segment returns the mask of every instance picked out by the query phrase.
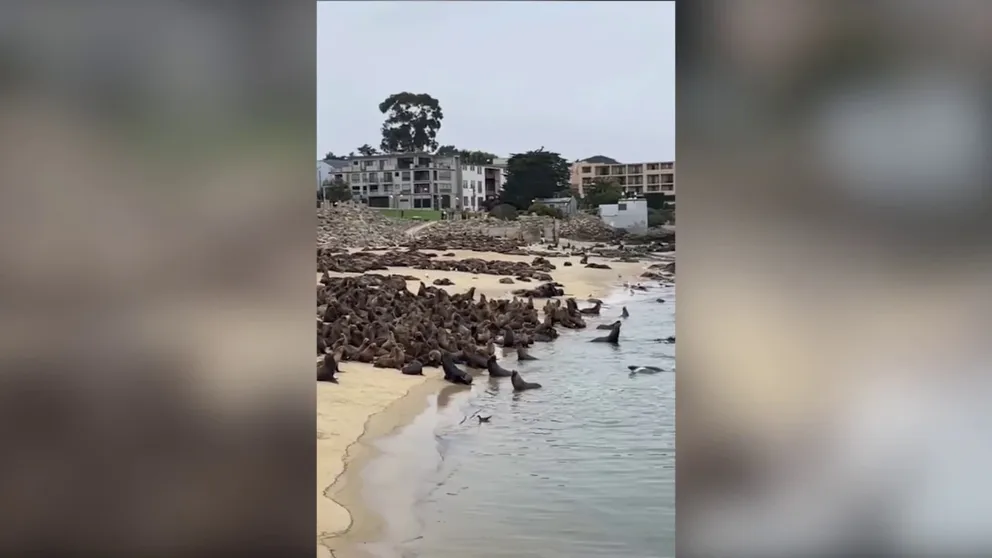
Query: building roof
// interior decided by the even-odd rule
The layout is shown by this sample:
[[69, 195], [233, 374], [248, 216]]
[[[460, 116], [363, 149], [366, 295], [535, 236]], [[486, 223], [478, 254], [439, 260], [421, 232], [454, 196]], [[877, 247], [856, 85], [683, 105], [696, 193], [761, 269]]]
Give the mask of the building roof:
[[538, 198], [534, 201], [545, 203], [567, 203], [571, 202], [574, 198], [570, 197], [562, 197], [558, 198]]

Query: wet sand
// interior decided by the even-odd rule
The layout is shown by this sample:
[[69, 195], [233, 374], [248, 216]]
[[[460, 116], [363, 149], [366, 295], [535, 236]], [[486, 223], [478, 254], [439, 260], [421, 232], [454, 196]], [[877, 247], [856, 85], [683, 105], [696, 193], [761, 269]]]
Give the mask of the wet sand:
[[[317, 383], [317, 524], [318, 556], [342, 558], [363, 554], [347, 550], [357, 542], [373, 540], [382, 527], [381, 519], [364, 508], [360, 494], [361, 478], [355, 473], [375, 454], [373, 441], [408, 423], [427, 407], [428, 395], [445, 386], [439, 369], [425, 368], [425, 377], [405, 376], [394, 370], [375, 369], [370, 364], [342, 362], [338, 385]], [[647, 264], [612, 262], [593, 257], [591, 261], [609, 264], [612, 270], [588, 269], [578, 263], [578, 257], [548, 257], [557, 268], [549, 274], [562, 284], [567, 295], [580, 299], [603, 296], [625, 281], [635, 282]], [[448, 278], [455, 284], [444, 288], [450, 292], [464, 292], [473, 286], [488, 297], [509, 298], [513, 289], [536, 287], [540, 282], [504, 284], [498, 282], [502, 276], [404, 268], [392, 268], [377, 273], [396, 273], [422, 278], [426, 284], [438, 278]], [[480, 258], [489, 260], [532, 261], [533, 257], [466, 251], [453, 251], [454, 257], [439, 256], [438, 259]], [[420, 281], [408, 281], [408, 287], [415, 293]], [[571, 268], [561, 265], [567, 260], [573, 261]], [[332, 277], [358, 274], [331, 273]]]

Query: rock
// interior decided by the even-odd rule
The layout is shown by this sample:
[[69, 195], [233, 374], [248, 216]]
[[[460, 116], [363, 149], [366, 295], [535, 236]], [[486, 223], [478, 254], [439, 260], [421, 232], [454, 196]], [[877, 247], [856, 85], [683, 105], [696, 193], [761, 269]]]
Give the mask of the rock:
[[317, 264], [320, 271], [363, 273], [370, 271], [386, 270], [390, 267], [407, 267], [416, 269], [446, 271], [456, 271], [475, 274], [527, 277], [540, 281], [551, 281], [552, 277], [547, 272], [535, 268], [525, 262], [496, 260], [485, 260], [478, 258], [471, 258], [460, 260], [437, 260], [434, 254], [426, 253], [415, 250], [399, 251], [394, 250], [381, 254], [369, 252], [344, 253], [328, 248], [317, 248]]
[[512, 278], [506, 277], [504, 278], [499, 279], [499, 283], [504, 284], [513, 284], [514, 282]]
[[332, 246], [343, 249], [347, 248], [392, 247], [399, 246], [408, 239], [405, 231], [414, 226], [416, 222], [388, 218], [376, 210], [359, 203], [345, 202], [337, 205], [317, 210], [317, 246]]

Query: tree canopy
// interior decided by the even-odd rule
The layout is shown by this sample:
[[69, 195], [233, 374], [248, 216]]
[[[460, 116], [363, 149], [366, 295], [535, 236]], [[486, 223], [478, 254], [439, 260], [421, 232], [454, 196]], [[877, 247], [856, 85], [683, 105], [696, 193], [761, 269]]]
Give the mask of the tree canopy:
[[336, 159], [342, 159], [345, 157], [340, 157], [336, 155], [331, 151], [330, 151], [325, 154], [323, 161], [328, 161]]
[[386, 153], [426, 151], [434, 151], [438, 146], [436, 140], [437, 133], [441, 126], [443, 114], [438, 100], [427, 94], [418, 94], [402, 92], [388, 96], [379, 106], [380, 112], [387, 115], [381, 129], [382, 139], [380, 149]]
[[595, 164], [620, 164], [618, 161], [610, 157], [605, 156], [601, 155], [597, 155], [581, 160], [580, 162], [590, 163]]
[[336, 179], [328, 182], [326, 181], [323, 189], [325, 200], [333, 202], [348, 201], [352, 199], [352, 191], [347, 183], [340, 179]]
[[583, 187], [584, 196], [582, 201], [585, 206], [592, 208], [600, 205], [617, 203], [621, 198], [623, 194], [623, 190], [616, 181], [606, 178], [595, 178], [591, 184]]
[[497, 157], [495, 154], [477, 150], [462, 150], [457, 148], [453, 145], [441, 145], [436, 152], [437, 155], [445, 156], [458, 155], [462, 165], [491, 165]]
[[570, 174], [569, 163], [557, 153], [545, 151], [543, 147], [541, 149], [513, 155], [507, 162], [507, 175], [500, 201], [512, 205], [521, 210], [527, 209], [534, 199], [552, 197], [569, 186]]
[[356, 149], [359, 154], [363, 156], [370, 156], [378, 154], [379, 152], [368, 144], [364, 144]]

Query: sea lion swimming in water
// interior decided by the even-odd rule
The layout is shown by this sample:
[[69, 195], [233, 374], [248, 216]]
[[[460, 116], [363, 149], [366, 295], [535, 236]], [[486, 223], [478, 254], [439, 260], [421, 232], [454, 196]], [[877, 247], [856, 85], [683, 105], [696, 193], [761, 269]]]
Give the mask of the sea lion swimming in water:
[[423, 375], [422, 371], [423, 367], [422, 363], [418, 360], [413, 360], [402, 368], [401, 373], [404, 375]]
[[441, 363], [444, 374], [444, 379], [452, 383], [458, 384], [471, 385], [472, 383], [472, 377], [465, 371], [458, 368], [454, 363], [450, 354], [445, 352], [441, 357]]
[[543, 387], [538, 383], [528, 382], [523, 379], [517, 371], [513, 371], [511, 377], [511, 381], [514, 391], [522, 391], [532, 389], [537, 389]]
[[491, 377], [510, 377], [516, 371], [511, 371], [501, 367], [498, 363], [495, 356], [490, 356], [487, 363], [487, 369]]
[[622, 309], [621, 317], [624, 318], [628, 318], [629, 316], [628, 310], [627, 310], [626, 306], [623, 306]]
[[620, 326], [619, 322], [612, 327], [609, 335], [602, 337], [598, 337], [591, 340], [590, 342], [600, 342], [614, 344], [618, 344], [620, 331]]
[[615, 327], [619, 326], [621, 322], [618, 320], [610, 324], [601, 324], [596, 327], [596, 329], [601, 330], [611, 330]]
[[339, 372], [338, 366], [333, 354], [326, 354], [322, 363], [317, 371], [317, 381], [323, 381], [337, 384], [338, 382], [335, 376], [335, 373]]
[[537, 358], [530, 355], [525, 347], [519, 347], [517, 350], [517, 361], [539, 360]]
[[630, 365], [628, 366], [631, 375], [642, 374], [654, 374], [659, 373], [663, 371], [663, 369], [658, 367], [652, 366], [643, 366]]

